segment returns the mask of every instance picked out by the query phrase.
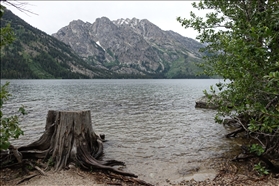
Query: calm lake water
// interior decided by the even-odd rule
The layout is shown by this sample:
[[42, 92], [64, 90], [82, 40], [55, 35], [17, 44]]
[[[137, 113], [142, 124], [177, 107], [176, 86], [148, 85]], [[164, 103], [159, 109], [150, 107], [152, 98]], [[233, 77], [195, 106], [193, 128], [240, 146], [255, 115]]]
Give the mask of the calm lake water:
[[[10, 83], [9, 90], [12, 96], [3, 110], [6, 113], [13, 114], [21, 105], [25, 106], [28, 113], [20, 122], [25, 135], [12, 142], [17, 146], [26, 145], [38, 139], [44, 131], [46, 117], [48, 110], [91, 110], [93, 128], [96, 133], [105, 133], [107, 141], [104, 145], [104, 159], [115, 159], [126, 162], [125, 170], [136, 174], [141, 178], [151, 183], [161, 185], [167, 179], [173, 181], [187, 178], [189, 169], [203, 161], [220, 155], [230, 150], [234, 146], [231, 141], [225, 139], [223, 135], [229, 132], [221, 125], [214, 123], [215, 110], [195, 109], [195, 101], [203, 95], [202, 91], [220, 81], [216, 79], [208, 79], [154, 80], [123, 80], [8, 80]], [[2, 79], [1, 83], [6, 82]]]

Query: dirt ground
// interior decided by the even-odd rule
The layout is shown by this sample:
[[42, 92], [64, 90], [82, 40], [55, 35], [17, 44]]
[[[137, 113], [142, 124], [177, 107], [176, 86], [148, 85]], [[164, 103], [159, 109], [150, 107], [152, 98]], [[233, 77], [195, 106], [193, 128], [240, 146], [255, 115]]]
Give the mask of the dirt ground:
[[[46, 175], [42, 175], [36, 170], [32, 170], [27, 174], [19, 168], [15, 169], [5, 168], [7, 169], [1, 169], [0, 185], [39, 185], [73, 185], [96, 186], [120, 185], [123, 186], [153, 185], [151, 184], [137, 183], [135, 179], [126, 179], [120, 176], [112, 174], [109, 175], [102, 172], [93, 172], [83, 171], [71, 165], [69, 170], [64, 170], [59, 172], [47, 171]], [[193, 179], [189, 180], [184, 180], [179, 183], [172, 183], [169, 179], [164, 183], [156, 184], [154, 185], [165, 186], [181, 186], [179, 185], [204, 186], [216, 185], [225, 186], [242, 186], [246, 185], [261, 186], [279, 186], [279, 174], [272, 174], [265, 176], [259, 176], [253, 169], [253, 160], [246, 162], [233, 162], [224, 158], [215, 158], [217, 159], [212, 159], [207, 162], [207, 166], [213, 168], [218, 172], [214, 179], [208, 179], [200, 181], [197, 181]]]

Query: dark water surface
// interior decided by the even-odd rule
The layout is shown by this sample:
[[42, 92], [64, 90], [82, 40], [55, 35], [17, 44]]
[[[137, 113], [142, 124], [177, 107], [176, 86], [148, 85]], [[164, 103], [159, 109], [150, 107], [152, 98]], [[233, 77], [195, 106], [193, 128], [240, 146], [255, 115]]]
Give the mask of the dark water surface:
[[28, 113], [21, 122], [21, 126], [25, 133], [20, 139], [12, 142], [18, 146], [28, 144], [38, 139], [44, 131], [47, 110], [91, 110], [93, 128], [96, 133], [105, 133], [107, 141], [104, 148], [105, 154], [104, 159], [114, 159], [126, 162], [125, 170], [137, 174], [139, 178], [160, 185], [167, 179], [172, 180], [180, 180], [187, 176], [187, 168], [207, 159], [217, 156], [224, 152], [230, 150], [232, 141], [224, 140], [223, 135], [227, 132], [223, 126], [214, 123], [215, 110], [195, 109], [195, 100], [203, 95], [202, 91], [220, 80], [201, 80], [185, 79], [181, 80], [10, 80], [9, 90], [12, 95], [3, 112], [12, 114], [23, 104]]

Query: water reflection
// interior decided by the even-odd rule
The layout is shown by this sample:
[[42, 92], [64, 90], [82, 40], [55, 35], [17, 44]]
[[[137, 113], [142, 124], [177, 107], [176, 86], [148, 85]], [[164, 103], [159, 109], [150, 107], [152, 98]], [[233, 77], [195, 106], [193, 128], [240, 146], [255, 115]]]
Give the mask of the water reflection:
[[228, 151], [231, 146], [229, 141], [221, 139], [226, 132], [222, 126], [214, 123], [213, 118], [215, 111], [202, 109], [194, 109], [196, 99], [202, 96], [202, 90], [208, 89], [210, 85], [214, 84], [220, 80], [10, 80], [10, 91], [12, 96], [4, 109], [4, 113], [13, 113], [20, 105], [25, 105], [26, 109], [29, 114], [23, 118], [22, 127], [26, 134], [18, 140], [12, 142], [16, 145], [24, 145], [36, 140], [40, 137], [44, 130], [46, 114], [48, 110], [91, 110], [93, 128], [96, 133], [105, 133], [108, 140], [105, 144], [105, 159], [115, 159], [126, 162], [127, 170], [137, 174], [143, 179], [152, 183], [163, 182], [166, 178], [171, 179], [177, 179], [185, 176], [180, 172], [191, 164], [217, 155], [223, 152]]

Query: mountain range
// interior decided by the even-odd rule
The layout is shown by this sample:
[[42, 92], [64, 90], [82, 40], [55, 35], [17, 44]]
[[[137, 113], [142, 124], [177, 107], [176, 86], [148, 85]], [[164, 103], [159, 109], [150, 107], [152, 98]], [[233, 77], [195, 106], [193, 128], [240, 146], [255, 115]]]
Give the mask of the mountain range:
[[16, 34], [16, 38], [13, 44], [7, 46], [1, 49], [1, 78], [89, 78], [197, 78], [196, 74], [201, 70], [196, 65], [202, 62], [203, 54], [198, 50], [205, 46], [190, 38], [184, 37], [172, 31], [163, 31], [157, 26], [146, 19], [140, 20], [135, 18], [131, 19], [120, 19], [112, 21], [105, 17], [97, 18], [92, 24], [81, 20], [75, 20], [59, 30], [55, 34], [49, 35], [33, 27], [18, 17], [8, 10], [1, 19], [1, 27], [9, 23]]

